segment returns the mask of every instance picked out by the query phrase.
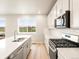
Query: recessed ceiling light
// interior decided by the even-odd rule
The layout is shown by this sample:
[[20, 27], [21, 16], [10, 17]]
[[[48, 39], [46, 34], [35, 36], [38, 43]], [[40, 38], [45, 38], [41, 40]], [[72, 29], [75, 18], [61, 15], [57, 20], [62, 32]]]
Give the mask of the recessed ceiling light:
[[38, 10], [38, 14], [41, 14], [40, 10], [39, 12]]

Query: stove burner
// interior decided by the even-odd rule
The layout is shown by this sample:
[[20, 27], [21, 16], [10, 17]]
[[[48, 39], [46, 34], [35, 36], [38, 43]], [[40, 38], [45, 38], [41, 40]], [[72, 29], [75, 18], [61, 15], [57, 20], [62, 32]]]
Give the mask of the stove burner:
[[[50, 41], [49, 42], [51, 41], [53, 44], [55, 44], [55, 46], [57, 48], [65, 47], [68, 48], [68, 47], [79, 47], [79, 44], [76, 43], [66, 39], [50, 39]], [[50, 44], [50, 43], [49, 43]]]

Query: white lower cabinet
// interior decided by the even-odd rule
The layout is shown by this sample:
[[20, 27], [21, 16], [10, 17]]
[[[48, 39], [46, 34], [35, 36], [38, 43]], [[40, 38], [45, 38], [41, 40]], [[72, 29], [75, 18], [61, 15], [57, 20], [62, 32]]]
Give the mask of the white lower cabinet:
[[11, 59], [23, 59], [23, 49], [19, 50], [21, 51], [18, 51], [17, 55], [13, 58]]
[[15, 50], [7, 59], [23, 59], [23, 47], [21, 46]]
[[24, 46], [23, 51], [23, 59], [26, 59], [30, 51], [31, 45], [31, 38], [30, 38], [25, 42], [23, 48]]
[[28, 49], [27, 45], [27, 41], [26, 41], [23, 47], [23, 59], [26, 59], [27, 55], [27, 47]]
[[30, 38], [26, 40], [23, 45], [22, 45], [13, 52], [7, 59], [27, 59], [27, 57], [30, 51], [31, 47], [31, 38]]
[[45, 41], [45, 45], [48, 55], [49, 53], [49, 36], [45, 34], [45, 39], [44, 43]]
[[58, 51], [58, 59], [64, 59], [64, 58]]
[[27, 46], [28, 44], [27, 48], [28, 46], [27, 51], [28, 49], [28, 55], [29, 53], [31, 48], [31, 44], [32, 44], [31, 38], [29, 38], [28, 41]]

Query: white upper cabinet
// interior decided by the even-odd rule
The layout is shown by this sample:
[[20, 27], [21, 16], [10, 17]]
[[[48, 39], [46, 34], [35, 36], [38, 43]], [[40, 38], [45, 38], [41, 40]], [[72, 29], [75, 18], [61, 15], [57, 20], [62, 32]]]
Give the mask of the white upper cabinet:
[[63, 5], [63, 13], [65, 13], [65, 11], [70, 10], [70, 0], [62, 0], [63, 4], [62, 7]]
[[52, 20], [53, 16], [51, 11], [48, 16], [48, 27], [51, 28], [52, 26]]
[[57, 0], [57, 17], [58, 17], [65, 13], [65, 11], [70, 9], [70, 0]]
[[79, 0], [70, 0], [70, 5], [71, 9], [70, 7], [71, 13], [71, 27], [74, 28], [79, 28]]
[[63, 8], [63, 0], [57, 0], [57, 17], [61, 16], [63, 10], [62, 6]]
[[48, 16], [48, 27], [50, 28], [54, 28], [54, 20], [56, 19], [57, 15], [57, 5], [55, 4], [51, 10], [51, 11]]
[[53, 8], [53, 19], [56, 19], [57, 17], [57, 3], [56, 3]]
[[57, 1], [53, 7], [48, 15], [48, 27], [50, 28], [54, 28], [55, 26], [54, 22], [56, 18], [57, 18], [65, 13], [65, 11], [69, 10], [70, 8], [70, 0], [57, 0]]
[[53, 8], [53, 14], [52, 23], [53, 29], [55, 26], [55, 20], [57, 17], [57, 4], [55, 4]]

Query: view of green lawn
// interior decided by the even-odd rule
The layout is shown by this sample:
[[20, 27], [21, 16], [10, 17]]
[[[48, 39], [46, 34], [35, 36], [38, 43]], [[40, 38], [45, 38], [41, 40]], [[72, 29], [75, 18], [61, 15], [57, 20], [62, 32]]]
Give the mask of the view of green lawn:
[[5, 28], [4, 27], [0, 27], [0, 32], [5, 32]]
[[36, 27], [31, 26], [33, 27], [19, 27], [19, 31], [22, 32], [36, 32]]
[[[33, 27], [19, 27], [19, 31], [22, 32], [36, 32], [36, 27], [31, 26]], [[5, 32], [5, 28], [4, 27], [0, 27], [0, 32]]]

